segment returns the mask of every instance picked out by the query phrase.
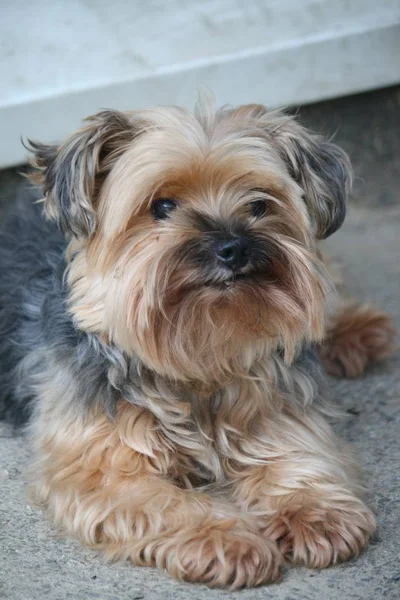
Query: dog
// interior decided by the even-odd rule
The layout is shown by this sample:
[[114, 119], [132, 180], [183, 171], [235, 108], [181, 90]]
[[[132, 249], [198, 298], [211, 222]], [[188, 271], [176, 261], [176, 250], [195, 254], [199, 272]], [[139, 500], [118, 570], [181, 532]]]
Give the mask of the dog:
[[349, 158], [339, 147], [307, 131], [291, 115], [255, 104], [215, 111], [207, 101], [199, 101], [194, 114], [175, 107], [128, 112], [103, 111], [89, 118], [82, 128], [58, 146], [30, 142], [33, 168], [30, 179], [41, 189], [42, 203], [22, 202], [4, 224], [0, 247], [0, 381], [2, 418], [27, 428], [33, 457], [28, 477], [29, 498], [44, 509], [58, 528], [89, 546], [100, 549], [108, 559], [129, 559], [136, 565], [156, 566], [178, 579], [234, 589], [277, 581], [285, 560], [320, 569], [359, 554], [375, 529], [375, 518], [364, 502], [357, 466], [327, 424], [320, 360], [336, 375], [359, 375], [369, 363], [391, 353], [393, 334], [389, 317], [377, 310], [352, 304], [334, 312], [334, 286], [317, 244], [342, 226], [352, 181]]

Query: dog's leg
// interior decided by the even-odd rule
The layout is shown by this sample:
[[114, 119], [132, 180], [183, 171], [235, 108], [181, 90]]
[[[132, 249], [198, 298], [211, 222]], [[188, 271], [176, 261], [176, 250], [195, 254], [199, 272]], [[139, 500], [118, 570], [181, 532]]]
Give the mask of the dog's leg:
[[361, 375], [370, 364], [388, 357], [393, 352], [394, 346], [393, 342], [395, 331], [390, 316], [384, 312], [367, 305], [352, 303], [343, 303], [338, 312], [333, 316], [328, 324], [326, 336], [320, 350], [321, 359], [328, 373], [338, 377], [355, 377]]
[[317, 413], [308, 416], [296, 417], [282, 416], [265, 435], [265, 450], [260, 446], [255, 449], [255, 462], [264, 454], [265, 466], [255, 466], [246, 470], [231, 464], [229, 475], [232, 479], [234, 499], [243, 511], [254, 513], [264, 518], [264, 535], [269, 539], [276, 541], [285, 557], [313, 568], [322, 568], [347, 559], [359, 553], [375, 529], [375, 521], [371, 512], [360, 498], [360, 490], [350, 457], [340, 450], [328, 425]]
[[226, 586], [233, 588], [256, 585], [277, 580], [282, 557], [274, 541], [261, 538], [253, 517], [244, 517], [232, 503], [213, 499], [209, 494], [187, 489], [173, 478], [179, 474], [179, 458], [162, 438], [152, 414], [126, 404], [120, 406], [114, 423], [102, 415], [78, 416], [75, 410], [61, 409], [55, 405], [39, 411], [33, 423], [32, 434], [35, 447], [36, 460], [31, 473], [31, 491], [34, 501], [45, 507], [57, 526], [76, 537], [89, 546], [101, 548], [109, 559], [129, 559], [136, 565], [156, 566], [183, 580], [203, 582], [211, 586]]
[[339, 306], [328, 322], [325, 339], [320, 348], [320, 357], [328, 373], [337, 377], [356, 377], [362, 375], [368, 366], [373, 363], [387, 358], [394, 350], [395, 329], [390, 315], [383, 311], [363, 303], [358, 303], [349, 297], [338, 267], [323, 253], [319, 252], [319, 256], [328, 271], [340, 297]]

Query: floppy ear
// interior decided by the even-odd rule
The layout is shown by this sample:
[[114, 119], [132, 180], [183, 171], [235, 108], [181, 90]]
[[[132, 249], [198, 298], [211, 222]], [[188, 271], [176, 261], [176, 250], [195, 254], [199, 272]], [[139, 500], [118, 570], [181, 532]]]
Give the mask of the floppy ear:
[[282, 156], [288, 165], [291, 175], [302, 188], [304, 192], [304, 199], [316, 228], [316, 236], [320, 239], [324, 239], [334, 233], [342, 224], [345, 218], [347, 201], [351, 189], [352, 175], [352, 168], [347, 154], [335, 144], [323, 140], [320, 136], [311, 134], [291, 117], [281, 114], [270, 121], [270, 132]]
[[45, 211], [48, 217], [56, 222], [63, 233], [83, 237], [91, 235], [96, 227], [96, 202], [102, 182], [116, 160], [123, 152], [134, 137], [134, 127], [126, 114], [116, 111], [102, 111], [87, 119], [85, 125], [60, 145], [46, 145], [28, 140], [28, 148], [34, 155], [31, 163], [35, 170], [30, 176], [31, 180], [42, 189], [45, 195]]

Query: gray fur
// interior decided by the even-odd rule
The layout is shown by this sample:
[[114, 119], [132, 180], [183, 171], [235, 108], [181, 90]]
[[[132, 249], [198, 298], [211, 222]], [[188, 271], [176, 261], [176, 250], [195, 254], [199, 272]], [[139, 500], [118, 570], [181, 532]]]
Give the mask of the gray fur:
[[279, 114], [270, 124], [267, 117], [268, 129], [282, 157], [285, 161], [294, 180], [300, 185], [304, 192], [304, 199], [311, 217], [316, 225], [316, 236], [320, 239], [327, 238], [340, 228], [345, 218], [347, 202], [352, 183], [352, 167], [348, 156], [341, 148], [317, 135], [311, 133], [290, 116]]
[[96, 337], [76, 330], [66, 310], [66, 289], [63, 280], [65, 265], [64, 255], [66, 242], [55, 226], [44, 220], [41, 207], [28, 200], [17, 205], [15, 213], [10, 215], [4, 224], [0, 240], [0, 416], [18, 425], [26, 421], [30, 414], [34, 390], [33, 386], [45, 372], [51, 362], [69, 370], [76, 387], [74, 395], [83, 405], [93, 399], [103, 403], [108, 412], [112, 411], [120, 379], [114, 372], [117, 364], [118, 372], [126, 370], [126, 362], [120, 353], [100, 343]]
[[96, 222], [95, 207], [97, 196], [102, 180], [109, 170], [114, 160], [123, 152], [125, 143], [131, 141], [134, 136], [133, 126], [127, 117], [122, 112], [106, 110], [86, 119], [86, 125], [77, 131], [59, 146], [42, 144], [31, 140], [26, 148], [35, 154], [34, 164], [42, 174], [38, 179], [45, 195], [48, 214], [52, 216], [63, 233], [79, 236], [86, 236], [93, 232]]
[[299, 141], [297, 153], [300, 169], [296, 176], [298, 181], [302, 184], [305, 190], [305, 200], [311, 209], [313, 202], [317, 208], [322, 225], [319, 237], [324, 239], [330, 236], [342, 226], [346, 215], [347, 199], [350, 187], [351, 175], [350, 165], [346, 154], [337, 145], [314, 138], [312, 148], [303, 147]]

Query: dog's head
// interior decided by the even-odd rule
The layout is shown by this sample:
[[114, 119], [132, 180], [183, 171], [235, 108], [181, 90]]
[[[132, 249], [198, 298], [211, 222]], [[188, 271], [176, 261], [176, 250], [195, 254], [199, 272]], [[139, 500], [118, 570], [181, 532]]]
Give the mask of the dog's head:
[[78, 327], [96, 333], [131, 354], [137, 355], [148, 367], [165, 376], [181, 379], [218, 380], [235, 370], [249, 368], [255, 357], [279, 347], [289, 362], [303, 340], [319, 340], [323, 332], [326, 278], [317, 256], [316, 241], [333, 233], [342, 224], [350, 181], [350, 167], [346, 155], [339, 148], [307, 132], [292, 117], [254, 105], [214, 112], [205, 104], [192, 115], [179, 108], [165, 108], [130, 113], [102, 112], [89, 119], [84, 127], [58, 147], [34, 144], [36, 174], [32, 177], [44, 189], [46, 212], [71, 239], [69, 275], [71, 309]]

